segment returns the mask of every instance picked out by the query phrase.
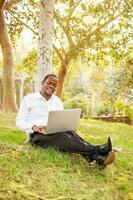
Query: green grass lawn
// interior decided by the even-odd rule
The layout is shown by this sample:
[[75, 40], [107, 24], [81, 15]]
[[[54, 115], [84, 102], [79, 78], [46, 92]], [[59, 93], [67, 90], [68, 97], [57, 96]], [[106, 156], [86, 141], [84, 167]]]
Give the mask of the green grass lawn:
[[48, 149], [46, 150], [32, 147], [30, 144], [25, 144], [25, 134], [17, 129], [15, 127], [14, 121], [15, 115], [0, 113], [0, 200], [42, 200], [50, 200], [48, 199], [57, 200], [133, 200], [133, 126], [120, 123], [110, 123], [93, 120], [81, 120], [79, 126], [78, 133], [85, 139], [93, 143], [94, 144], [105, 143], [109, 135], [112, 137], [114, 146], [118, 148], [119, 152], [116, 153], [116, 162], [109, 166], [105, 170], [101, 171], [95, 166], [90, 167], [84, 159], [78, 155], [72, 154], [64, 154], [54, 150], [55, 149]]

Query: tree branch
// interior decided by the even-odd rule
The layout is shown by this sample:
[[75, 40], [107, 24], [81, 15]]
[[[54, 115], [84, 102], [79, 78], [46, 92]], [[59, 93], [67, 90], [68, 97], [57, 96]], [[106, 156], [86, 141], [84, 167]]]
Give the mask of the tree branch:
[[102, 13], [101, 18], [100, 16], [97, 24], [100, 25], [100, 21], [103, 19], [104, 15], [104, 13]]
[[[10, 14], [11, 15], [18, 21], [31, 31], [33, 34], [38, 35], [38, 33], [32, 28], [24, 22], [17, 17], [10, 11], [8, 11]], [[55, 51], [59, 57], [59, 58], [61, 61], [62, 62], [63, 62], [63, 58], [60, 52], [57, 47], [53, 44], [53, 47]]]
[[21, 0], [11, 0], [4, 5], [4, 10], [10, 10], [11, 7], [15, 4], [19, 3]]
[[41, 0], [40, 2], [43, 8], [45, 8], [45, 6], [44, 1]]
[[74, 5], [68, 17], [68, 19], [71, 18], [71, 17], [73, 14], [75, 10], [82, 0], [79, 0], [75, 5], [75, 7]]
[[63, 62], [63, 58], [58, 48], [53, 44], [53, 47], [55, 51], [59, 57], [61, 61], [62, 62]]
[[10, 15], [11, 15], [18, 21], [22, 24], [32, 32], [36, 35], [38, 34], [35, 30], [28, 25], [26, 25], [28, 24], [24, 22], [14, 15], [14, 13], [10, 11], [8, 11]]
[[59, 15], [58, 17], [56, 12], [54, 16], [55, 18], [55, 19], [58, 24], [62, 29], [66, 36], [70, 47], [71, 47], [75, 44], [74, 43], [70, 34], [69, 33], [69, 32], [66, 27], [62, 24], [60, 18], [59, 20]]
[[3, 9], [5, 4], [5, 0], [0, 0], [0, 10], [2, 10]]
[[71, 54], [77, 49], [84, 47], [86, 42], [90, 40], [92, 36], [96, 35], [98, 32], [99, 31], [103, 28], [107, 26], [107, 25], [113, 21], [121, 15], [121, 13], [119, 13], [119, 14], [113, 17], [112, 17], [104, 23], [99, 27], [95, 29], [95, 30], [90, 33], [84, 38], [80, 41], [72, 48], [71, 49], [69, 52], [69, 54], [73, 55]]

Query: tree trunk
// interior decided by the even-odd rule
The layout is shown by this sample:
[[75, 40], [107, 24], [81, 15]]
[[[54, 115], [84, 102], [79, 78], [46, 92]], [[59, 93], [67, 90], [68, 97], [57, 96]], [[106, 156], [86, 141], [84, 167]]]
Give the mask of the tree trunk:
[[65, 79], [65, 76], [67, 72], [67, 67], [68, 63], [64, 61], [65, 62], [62, 62], [58, 75], [58, 83], [56, 91], [56, 95], [59, 97], [61, 97], [62, 92], [63, 88], [63, 84]]
[[15, 102], [14, 93], [14, 89], [13, 72], [13, 56], [11, 44], [10, 39], [9, 37], [7, 28], [4, 15], [2, 10], [0, 10], [0, 44], [2, 49], [3, 59], [3, 110], [7, 111], [11, 111], [16, 112], [17, 110]]
[[39, 34], [38, 53], [38, 64], [37, 68], [35, 86], [35, 90], [37, 91], [40, 89], [41, 83], [44, 78], [47, 74], [52, 73], [52, 53], [53, 43], [52, 39], [53, 31], [53, 15], [54, 5], [53, 0], [42, 0], [40, 6], [40, 17]]

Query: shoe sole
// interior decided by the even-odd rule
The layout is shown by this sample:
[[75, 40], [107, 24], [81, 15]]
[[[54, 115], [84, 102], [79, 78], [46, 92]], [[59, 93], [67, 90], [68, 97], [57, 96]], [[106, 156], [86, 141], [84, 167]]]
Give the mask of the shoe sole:
[[109, 165], [113, 163], [115, 159], [115, 153], [112, 151], [110, 151], [103, 164], [106, 166], [107, 165]]

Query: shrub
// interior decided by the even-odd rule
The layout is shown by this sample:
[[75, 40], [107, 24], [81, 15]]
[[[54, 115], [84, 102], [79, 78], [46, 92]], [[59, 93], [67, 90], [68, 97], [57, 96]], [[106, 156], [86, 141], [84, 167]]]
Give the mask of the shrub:
[[105, 107], [101, 107], [97, 112], [97, 116], [104, 115], [102, 114], [106, 115], [111, 114], [111, 110], [109, 108]]
[[84, 95], [85, 96], [78, 95], [76, 96], [75, 97], [68, 100], [64, 102], [64, 107], [65, 109], [76, 108], [81, 108], [82, 110], [82, 117], [88, 116], [87, 115], [87, 110], [88, 98]]
[[132, 122], [133, 122], [133, 109], [130, 105], [126, 105], [125, 110], [126, 117], [127, 115]]

